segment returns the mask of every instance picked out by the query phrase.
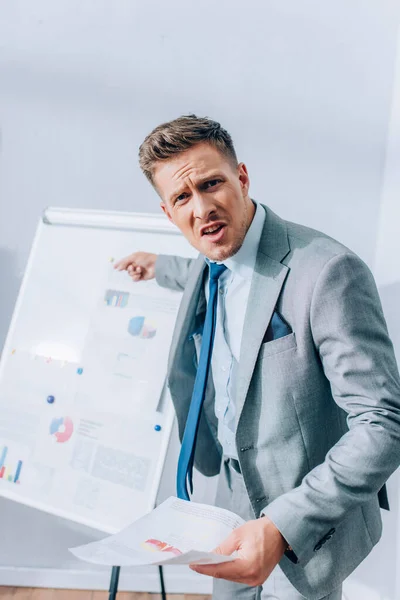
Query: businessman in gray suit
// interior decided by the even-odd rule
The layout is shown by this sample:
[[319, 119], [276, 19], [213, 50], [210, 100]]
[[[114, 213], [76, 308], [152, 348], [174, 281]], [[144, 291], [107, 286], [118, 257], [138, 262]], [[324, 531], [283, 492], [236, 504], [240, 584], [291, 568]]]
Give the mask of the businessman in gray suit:
[[189, 115], [158, 126], [144, 141], [139, 151], [141, 168], [160, 196], [162, 210], [200, 254], [195, 260], [137, 252], [121, 260], [115, 267], [127, 270], [135, 282], [155, 277], [160, 285], [184, 291], [169, 356], [168, 383], [176, 411], [181, 440], [187, 425], [210, 293], [213, 264], [223, 265], [217, 284], [215, 334], [197, 435], [194, 464], [207, 477], [220, 473], [217, 503], [241, 515], [247, 521], [215, 550], [226, 555], [238, 550], [238, 558], [230, 563], [208, 566], [193, 565], [194, 570], [214, 577], [214, 599], [340, 600], [342, 582], [368, 554], [381, 537], [380, 507], [388, 507], [384, 484], [400, 463], [400, 380], [374, 279], [366, 265], [351, 250], [320, 232], [281, 219], [267, 207], [249, 198], [249, 175], [245, 165], [238, 162], [230, 136], [216, 121]]

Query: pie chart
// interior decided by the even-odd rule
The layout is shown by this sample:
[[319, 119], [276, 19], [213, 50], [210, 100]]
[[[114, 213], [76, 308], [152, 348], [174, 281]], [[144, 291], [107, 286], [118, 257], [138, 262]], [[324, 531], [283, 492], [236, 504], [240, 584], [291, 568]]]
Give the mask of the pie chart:
[[57, 443], [64, 443], [68, 441], [71, 437], [74, 429], [72, 420], [68, 417], [61, 417], [59, 418], [54, 418], [51, 422], [50, 426], [49, 431], [53, 438]]
[[142, 339], [150, 339], [155, 337], [156, 333], [156, 329], [154, 325], [148, 322], [144, 316], [137, 316], [130, 319], [128, 326], [128, 332], [134, 337], [138, 337]]

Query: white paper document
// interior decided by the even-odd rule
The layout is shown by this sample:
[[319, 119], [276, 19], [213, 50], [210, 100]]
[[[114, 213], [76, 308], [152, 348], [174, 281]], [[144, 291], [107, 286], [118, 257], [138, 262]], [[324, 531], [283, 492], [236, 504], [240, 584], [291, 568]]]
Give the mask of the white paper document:
[[234, 529], [244, 524], [244, 520], [230, 511], [204, 504], [185, 501], [174, 497], [171, 497], [155, 509], [116, 534], [99, 541], [69, 549], [73, 554], [83, 560], [97, 564], [116, 566], [131, 566], [175, 564], [213, 564], [232, 561], [237, 557], [235, 553], [229, 556], [218, 555], [212, 552]]

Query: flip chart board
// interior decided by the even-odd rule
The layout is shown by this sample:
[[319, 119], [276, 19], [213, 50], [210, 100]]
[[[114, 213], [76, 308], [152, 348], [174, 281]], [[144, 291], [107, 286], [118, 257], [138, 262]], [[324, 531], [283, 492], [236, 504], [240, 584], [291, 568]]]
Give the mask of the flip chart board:
[[163, 216], [50, 208], [46, 210], [39, 224], [6, 341], [0, 365], [0, 495], [106, 532], [113, 533], [153, 508], [163, 467], [174, 416], [173, 408], [165, 383], [168, 353], [181, 294], [158, 286], [155, 280], [133, 283], [127, 273], [115, 271], [113, 264], [117, 259], [138, 250], [194, 257], [196, 252], [174, 226]]

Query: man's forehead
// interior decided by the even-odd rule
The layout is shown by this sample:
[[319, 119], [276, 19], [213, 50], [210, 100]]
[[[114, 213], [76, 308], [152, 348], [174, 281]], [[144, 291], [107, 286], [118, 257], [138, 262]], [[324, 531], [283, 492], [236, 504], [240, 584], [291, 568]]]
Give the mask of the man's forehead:
[[193, 179], [197, 179], [203, 176], [212, 168], [212, 163], [211, 165], [206, 161], [201, 158], [197, 159], [196, 158], [187, 160], [175, 165], [175, 168], [171, 169], [170, 173], [169, 173], [172, 180], [177, 183], [189, 178]]
[[155, 168], [154, 178], [162, 189], [168, 189], [168, 195], [177, 191], [189, 181], [196, 182], [205, 180], [210, 177], [224, 170], [224, 157], [216, 150], [212, 148], [212, 152], [185, 152], [175, 158], [162, 162]]
[[191, 175], [198, 176], [211, 170], [221, 168], [224, 162], [219, 152], [207, 153], [208, 152], [198, 153], [189, 153], [185, 152], [175, 158], [166, 161], [160, 164], [160, 166], [155, 169], [163, 176], [176, 181]]

